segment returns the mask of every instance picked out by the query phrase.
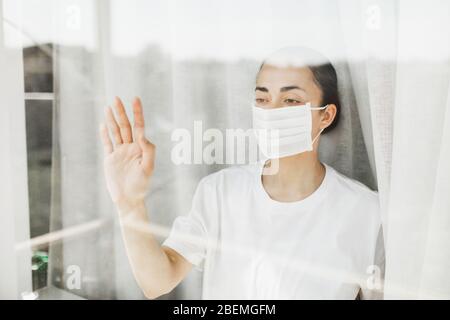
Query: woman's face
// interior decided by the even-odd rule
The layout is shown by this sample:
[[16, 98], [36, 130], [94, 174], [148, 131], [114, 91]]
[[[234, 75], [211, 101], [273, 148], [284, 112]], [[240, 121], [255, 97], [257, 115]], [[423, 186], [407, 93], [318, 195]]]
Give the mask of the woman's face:
[[[315, 81], [311, 70], [307, 67], [280, 67], [264, 64], [257, 77], [255, 91], [255, 105], [259, 107], [268, 109], [303, 105], [309, 102], [312, 107], [321, 107], [322, 93]], [[336, 112], [336, 106], [330, 104], [328, 108], [322, 111], [312, 111], [312, 129], [313, 133], [317, 133], [322, 129], [331, 124]]]

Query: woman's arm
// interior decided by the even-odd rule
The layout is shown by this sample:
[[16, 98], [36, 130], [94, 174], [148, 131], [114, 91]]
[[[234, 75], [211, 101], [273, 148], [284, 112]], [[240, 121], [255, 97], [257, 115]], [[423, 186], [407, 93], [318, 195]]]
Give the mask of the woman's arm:
[[154, 167], [155, 147], [150, 141], [145, 138], [144, 119], [140, 100], [136, 98], [133, 102], [134, 126], [132, 130], [124, 107], [120, 99], [116, 97], [115, 102], [116, 117], [110, 107], [106, 108], [105, 113], [107, 125], [101, 125], [100, 132], [104, 148], [104, 168], [107, 187], [118, 212], [123, 237], [127, 253], [136, 281], [147, 298], [153, 299], [169, 292], [181, 282], [192, 268], [192, 264], [174, 250], [160, 245], [145, 226], [149, 225], [144, 199], [149, 186]]

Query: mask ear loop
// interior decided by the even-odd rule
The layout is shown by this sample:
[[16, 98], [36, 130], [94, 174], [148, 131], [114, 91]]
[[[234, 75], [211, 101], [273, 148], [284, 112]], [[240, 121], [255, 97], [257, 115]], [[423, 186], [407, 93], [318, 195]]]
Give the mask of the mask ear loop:
[[314, 145], [315, 141], [318, 139], [321, 134], [325, 129], [324, 127], [323, 129], [321, 129], [314, 139], [313, 138], [312, 145]]
[[[321, 134], [325, 129], [324, 127], [323, 129], [321, 129], [314, 139], [312, 141], [312, 145], [314, 145], [315, 141], [318, 139]], [[328, 104], [322, 107], [319, 107], [311, 108], [311, 110], [323, 110], [327, 108], [328, 106]]]
[[322, 107], [310, 107], [310, 110], [323, 110], [327, 108], [328, 106], [328, 104]]

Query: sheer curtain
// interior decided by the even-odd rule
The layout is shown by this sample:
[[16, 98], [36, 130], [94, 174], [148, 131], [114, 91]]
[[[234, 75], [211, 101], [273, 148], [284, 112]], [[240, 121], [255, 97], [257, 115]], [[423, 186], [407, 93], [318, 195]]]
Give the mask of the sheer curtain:
[[27, 182], [27, 157], [25, 127], [24, 82], [20, 33], [5, 22], [6, 14], [3, 10], [4, 2], [0, 0], [0, 96], [2, 100], [0, 107], [0, 133], [2, 137], [0, 144], [0, 174], [2, 178], [2, 183], [0, 187], [0, 251], [4, 257], [0, 266], [0, 299], [20, 299], [32, 290], [31, 267], [31, 250], [25, 246], [21, 248], [20, 244], [27, 241], [30, 236], [29, 212], [27, 197], [28, 193]]
[[[387, 255], [386, 270], [386, 294], [387, 298], [449, 296], [449, 283], [443, 271], [449, 270], [449, 203], [445, 196], [448, 192], [449, 123], [449, 88], [448, 23], [444, 17], [449, 8], [447, 2], [389, 1], [319, 1], [315, 0], [253, 1], [101, 1], [55, 1], [55, 17], [63, 16], [68, 8], [79, 9], [81, 25], [78, 29], [63, 19], [55, 21], [55, 36], [58, 41], [56, 75], [58, 85], [54, 157], [55, 161], [52, 230], [82, 226], [80, 233], [54, 244], [51, 250], [51, 282], [88, 298], [141, 298], [142, 294], [134, 282], [124, 250], [114, 211], [105, 189], [97, 127], [103, 116], [103, 107], [111, 102], [115, 94], [121, 96], [128, 104], [134, 95], [141, 96], [145, 110], [147, 134], [158, 147], [156, 170], [148, 198], [149, 216], [153, 225], [163, 227], [158, 235], [161, 242], [174, 218], [188, 211], [195, 186], [203, 176], [220, 169], [223, 165], [175, 165], [169, 160], [174, 142], [170, 138], [174, 129], [185, 128], [194, 134], [193, 122], [201, 119], [204, 129], [250, 128], [250, 105], [256, 72], [262, 58], [277, 48], [294, 45], [310, 46], [326, 54], [337, 68], [343, 107], [340, 126], [322, 138], [320, 158], [343, 173], [379, 190], [382, 203]], [[201, 274], [194, 270], [185, 282], [168, 297], [174, 298], [199, 298], [201, 290]], [[67, 267], [77, 265], [83, 274], [81, 288], [67, 287]], [[420, 11], [428, 14], [417, 23]], [[68, 44], [62, 40], [72, 38], [77, 40]]]
[[447, 17], [450, 12], [450, 3], [442, 1], [354, 1], [350, 4], [351, 10], [342, 10], [347, 49], [353, 52], [359, 52], [364, 58], [363, 63], [351, 63], [350, 68], [357, 98], [366, 141], [373, 147], [373, 159], [375, 163], [383, 215], [386, 252], [385, 299], [450, 298], [450, 283], [446, 274], [450, 266], [450, 207], [448, 198], [450, 169], [449, 163], [449, 136], [450, 24]]
[[[387, 253], [386, 298], [402, 297], [407, 298], [450, 298], [450, 281], [446, 275], [450, 267], [450, 203], [448, 197], [450, 189], [450, 149], [449, 123], [450, 103], [450, 23], [447, 16], [450, 12], [450, 3], [446, 1], [433, 1], [425, 3], [417, 1], [398, 1], [398, 27], [396, 88], [395, 105], [393, 118], [394, 128], [392, 139], [392, 162], [390, 182], [390, 190], [385, 190], [388, 195], [387, 220]], [[421, 23], [416, 22], [418, 16]]]

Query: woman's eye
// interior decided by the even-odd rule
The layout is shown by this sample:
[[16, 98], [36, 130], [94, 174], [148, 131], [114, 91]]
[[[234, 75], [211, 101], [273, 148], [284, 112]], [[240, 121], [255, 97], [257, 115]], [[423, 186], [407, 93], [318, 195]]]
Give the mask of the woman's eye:
[[255, 101], [257, 103], [264, 103], [265, 101], [265, 99], [260, 98], [256, 98]]
[[285, 99], [285, 103], [292, 104], [300, 104], [301, 102], [299, 100], [291, 99]]

